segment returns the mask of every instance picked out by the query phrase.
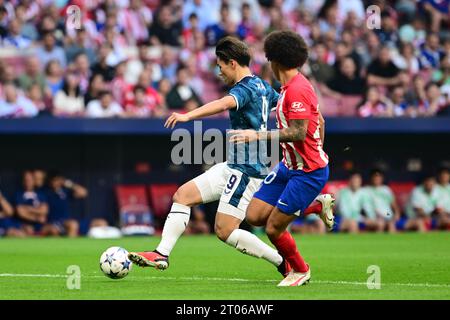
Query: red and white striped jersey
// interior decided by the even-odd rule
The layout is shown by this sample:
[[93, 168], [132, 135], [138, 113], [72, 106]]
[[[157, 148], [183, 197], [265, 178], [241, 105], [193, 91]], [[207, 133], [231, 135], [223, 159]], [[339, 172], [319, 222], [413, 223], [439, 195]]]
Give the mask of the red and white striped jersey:
[[289, 127], [291, 120], [301, 119], [305, 119], [309, 120], [306, 138], [304, 141], [289, 142], [280, 142], [282, 148], [283, 156], [283, 161], [287, 168], [291, 170], [301, 170], [308, 172], [325, 167], [328, 163], [328, 155], [323, 151], [320, 135], [319, 110], [318, 100], [315, 92], [310, 82], [300, 73], [282, 87], [279, 99], [277, 105], [277, 126], [279, 130]]

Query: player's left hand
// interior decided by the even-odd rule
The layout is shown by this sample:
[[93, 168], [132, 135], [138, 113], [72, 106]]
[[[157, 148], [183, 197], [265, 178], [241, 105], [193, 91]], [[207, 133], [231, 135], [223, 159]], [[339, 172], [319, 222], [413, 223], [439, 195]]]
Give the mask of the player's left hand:
[[232, 143], [236, 143], [237, 144], [256, 141], [258, 140], [258, 135], [257, 131], [248, 129], [250, 130], [232, 130], [229, 132], [231, 136], [229, 141]]
[[182, 114], [174, 112], [171, 115], [166, 121], [164, 127], [173, 129], [177, 123], [178, 122], [188, 122], [189, 120], [189, 116], [188, 118], [187, 114]]

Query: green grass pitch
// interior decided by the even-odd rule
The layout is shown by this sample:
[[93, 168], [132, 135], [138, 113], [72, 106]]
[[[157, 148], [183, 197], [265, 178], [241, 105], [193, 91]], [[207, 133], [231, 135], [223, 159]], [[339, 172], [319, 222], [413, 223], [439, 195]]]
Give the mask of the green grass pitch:
[[[156, 299], [173, 300], [196, 299], [271, 299], [450, 299], [450, 233], [416, 234], [412, 233], [391, 235], [383, 234], [371, 234], [353, 235], [334, 234], [322, 236], [314, 235], [295, 235], [300, 251], [311, 266], [312, 274], [311, 282], [307, 286], [291, 288], [279, 288], [275, 286], [281, 279], [274, 267], [262, 260], [246, 256], [229, 247], [212, 236], [186, 236], [181, 238], [170, 259], [170, 268], [163, 272], [148, 268], [144, 269], [134, 266], [129, 275], [125, 279], [113, 280], [106, 277], [100, 271], [98, 261], [103, 250], [111, 246], [121, 246], [130, 251], [152, 249], [159, 242], [159, 237], [137, 237], [112, 240], [72, 239], [59, 238], [51, 239], [0, 239], [0, 299]], [[81, 289], [69, 290], [66, 285], [66, 270], [69, 265], [79, 265], [81, 272]], [[366, 269], [371, 265], [378, 265], [381, 271], [381, 289], [368, 289], [366, 283], [369, 276]]]

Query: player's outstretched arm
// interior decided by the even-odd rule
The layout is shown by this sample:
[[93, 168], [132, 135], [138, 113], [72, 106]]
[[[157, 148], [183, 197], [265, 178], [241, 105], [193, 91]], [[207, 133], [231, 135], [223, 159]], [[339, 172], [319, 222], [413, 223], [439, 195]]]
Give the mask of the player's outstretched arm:
[[289, 127], [279, 130], [267, 132], [263, 131], [247, 130], [234, 130], [230, 132], [231, 134], [230, 142], [235, 143], [241, 143], [250, 142], [258, 140], [271, 140], [276, 139], [280, 142], [287, 142], [304, 141], [306, 137], [309, 120], [307, 119], [297, 119], [289, 121]]
[[198, 119], [217, 114], [236, 107], [236, 101], [232, 96], [228, 95], [220, 99], [215, 100], [185, 114], [176, 113], [172, 113], [165, 123], [165, 128], [174, 128], [178, 122], [186, 122]]

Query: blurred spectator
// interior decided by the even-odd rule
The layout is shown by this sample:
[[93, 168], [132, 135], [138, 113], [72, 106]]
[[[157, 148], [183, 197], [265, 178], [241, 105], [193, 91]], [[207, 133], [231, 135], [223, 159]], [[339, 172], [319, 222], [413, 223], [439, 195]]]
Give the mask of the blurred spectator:
[[390, 101], [385, 97], [381, 95], [377, 87], [373, 86], [368, 88], [365, 98], [363, 102], [358, 109], [358, 113], [360, 117], [391, 117], [393, 113], [392, 109], [392, 105]]
[[53, 115], [65, 117], [66, 116], [83, 116], [85, 107], [83, 95], [81, 93], [79, 79], [76, 74], [70, 73], [65, 76], [62, 86], [61, 90], [58, 91], [54, 97], [53, 102]]
[[440, 189], [443, 199], [443, 208], [446, 214], [450, 216], [450, 169], [447, 167], [443, 167], [439, 169], [438, 174], [438, 186]]
[[443, 196], [441, 188], [437, 186], [435, 177], [429, 174], [424, 177], [422, 184], [416, 187], [412, 192], [408, 206], [406, 211], [409, 219], [406, 223], [405, 228], [407, 230], [415, 230], [422, 232], [437, 228], [441, 229], [450, 227], [450, 220], [448, 215], [445, 211], [445, 197]]
[[40, 87], [43, 94], [45, 94], [46, 83], [44, 74], [41, 70], [40, 60], [34, 56], [29, 56], [26, 61], [25, 72], [19, 76], [17, 80], [20, 88], [26, 91], [30, 88], [32, 84], [37, 83]]
[[121, 10], [119, 15], [118, 20], [121, 23], [129, 43], [135, 44], [137, 42], [148, 39], [148, 29], [153, 19], [151, 10], [142, 3], [142, 0], [130, 0], [129, 7]]
[[426, 38], [426, 42], [420, 46], [420, 54], [419, 58], [420, 64], [421, 69], [428, 69], [435, 68], [439, 67], [440, 59], [444, 56], [444, 52], [440, 47], [439, 38], [437, 34], [433, 33], [429, 33]]
[[353, 233], [359, 232], [359, 222], [363, 221], [362, 211], [364, 204], [367, 200], [367, 195], [365, 191], [362, 187], [362, 178], [360, 174], [354, 171], [350, 176], [348, 186], [340, 190], [337, 197], [337, 208], [340, 216], [339, 231]]
[[186, 0], [183, 7], [183, 20], [185, 27], [191, 27], [189, 18], [193, 12], [198, 18], [198, 26], [201, 31], [205, 31], [206, 27], [215, 23], [219, 21], [219, 12], [221, 0]]
[[162, 6], [159, 10], [156, 15], [156, 19], [151, 26], [149, 31], [150, 35], [150, 41], [152, 45], [168, 45], [177, 47], [181, 45], [180, 41], [183, 29], [181, 20], [176, 20], [176, 17], [172, 15], [171, 10], [169, 6]]
[[333, 59], [332, 54], [327, 48], [324, 43], [318, 41], [313, 47], [311, 51], [311, 56], [309, 60], [309, 64], [313, 77], [320, 83], [325, 83], [332, 79], [334, 75], [334, 68], [330, 64]]
[[16, 192], [16, 201], [15, 201], [17, 217], [16, 223], [16, 227], [20, 226], [20, 228], [24, 231], [26, 235], [34, 235], [41, 231], [43, 224], [46, 222], [48, 213], [48, 205], [46, 196], [40, 191], [36, 190], [34, 180], [33, 173], [30, 171], [25, 171], [22, 176], [23, 180], [23, 190]]
[[69, 71], [74, 73], [78, 76], [80, 83], [80, 89], [83, 94], [84, 94], [88, 91], [90, 79], [91, 79], [92, 73], [90, 67], [89, 60], [87, 55], [83, 53], [78, 53], [75, 57], [74, 63], [70, 66]]
[[136, 59], [132, 59], [127, 62], [127, 68], [125, 74], [125, 81], [130, 84], [136, 84], [137, 80], [139, 76], [142, 72], [144, 68], [144, 64], [149, 60], [149, 47], [147, 42], [140, 42], [137, 46], [138, 52], [138, 56]]
[[110, 66], [107, 61], [109, 55], [112, 49], [111, 45], [109, 44], [104, 43], [99, 49], [98, 58], [98, 62], [91, 67], [92, 74], [94, 75], [101, 74], [106, 82], [108, 82], [112, 81], [115, 75], [115, 71], [114, 67]]
[[42, 229], [42, 234], [45, 235], [55, 236], [64, 234], [70, 237], [76, 237], [79, 233], [79, 222], [71, 215], [69, 207], [70, 200], [75, 199], [82, 199], [87, 197], [88, 193], [87, 189], [80, 185], [66, 178], [60, 172], [49, 172], [48, 179], [48, 188], [46, 191], [46, 195], [49, 209], [47, 222]]
[[41, 91], [40, 86], [36, 83], [35, 82], [29, 89], [27, 93], [27, 97], [38, 110], [39, 115], [48, 113], [48, 107], [44, 101], [46, 100]]
[[195, 43], [194, 36], [194, 34], [201, 33], [202, 33], [199, 28], [198, 24], [199, 24], [198, 20], [198, 16], [194, 13], [192, 13], [189, 17], [189, 23], [190, 27], [183, 29], [182, 34], [182, 43], [184, 48], [189, 48], [194, 47]]
[[42, 169], [34, 169], [32, 173], [33, 173], [33, 177], [36, 190], [40, 191], [40, 192], [44, 191], [47, 177], [47, 172]]
[[65, 48], [65, 52], [68, 63], [72, 63], [75, 60], [76, 56], [82, 53], [86, 55], [89, 61], [89, 64], [92, 65], [96, 62], [96, 56], [95, 51], [91, 44], [88, 40], [86, 29], [82, 26], [82, 28], [76, 30], [76, 36], [74, 40], [70, 39], [68, 43]]
[[220, 39], [228, 35], [236, 34], [237, 29], [235, 24], [230, 20], [230, 16], [229, 7], [227, 3], [223, 3], [220, 9], [220, 21], [207, 27], [205, 31], [206, 41], [207, 46], [215, 46]]
[[22, 26], [21, 30], [21, 34], [25, 37], [33, 41], [35, 41], [38, 37], [38, 33], [35, 24], [34, 24], [32, 19], [28, 19], [27, 14], [27, 6], [22, 3], [16, 7], [15, 12], [16, 18], [21, 22]]
[[34, 105], [32, 101], [23, 95], [18, 93], [16, 87], [12, 84], [7, 84], [3, 86], [4, 99], [0, 99], [0, 118], [4, 117], [9, 118], [32, 117], [36, 116], [39, 112], [38, 108]]
[[178, 64], [175, 53], [174, 52], [170, 47], [165, 46], [162, 48], [160, 66], [161, 70], [161, 74], [163, 78], [167, 78], [173, 83], [176, 81]]
[[408, 103], [405, 96], [406, 92], [404, 90], [402, 86], [397, 86], [392, 89], [391, 97], [393, 112], [395, 116], [414, 116], [415, 109], [411, 106]]
[[195, 108], [201, 105], [202, 103], [200, 99], [196, 94], [194, 90], [189, 86], [189, 77], [187, 68], [183, 66], [180, 66], [177, 71], [177, 81], [176, 83], [168, 94], [166, 98], [167, 105], [169, 109], [174, 110], [182, 110], [186, 108], [188, 103], [192, 106], [189, 108]]
[[167, 109], [167, 105], [166, 98], [172, 87], [171, 82], [166, 78], [162, 78], [164, 79], [161, 79], [158, 85], [158, 93], [160, 97], [161, 101], [161, 106], [165, 109]]
[[427, 13], [431, 21], [430, 27], [433, 32], [437, 32], [441, 30], [441, 25], [443, 24], [448, 26], [449, 21], [450, 22], [449, 14], [450, 0], [418, 0], [421, 9]]
[[28, 38], [24, 36], [21, 34], [22, 30], [22, 24], [20, 20], [16, 18], [12, 20], [11, 20], [8, 25], [8, 35], [3, 41], [3, 45], [5, 46], [9, 46], [14, 47], [20, 50], [26, 49], [30, 47], [32, 45], [32, 41]]
[[88, 90], [85, 95], [84, 98], [84, 104], [86, 105], [93, 100], [98, 99], [99, 97], [99, 93], [104, 90], [105, 90], [106, 86], [103, 76], [100, 74], [94, 74], [90, 79]]
[[119, 63], [128, 60], [125, 52], [127, 44], [124, 38], [113, 28], [108, 28], [104, 31], [105, 37], [104, 42], [110, 45], [111, 50], [107, 58], [107, 65], [114, 67]]
[[108, 118], [119, 117], [123, 116], [123, 110], [121, 106], [116, 102], [113, 99], [111, 92], [107, 90], [104, 90], [99, 92], [98, 100], [93, 100], [88, 103], [86, 112], [86, 116], [90, 118]]
[[384, 182], [384, 173], [380, 170], [373, 170], [370, 175], [370, 185], [365, 187], [367, 194], [367, 199], [368, 203], [365, 207], [366, 212], [366, 216], [373, 220], [378, 222], [380, 231], [385, 230], [391, 233], [396, 232], [396, 221], [398, 221], [400, 217], [400, 210], [396, 203], [394, 195], [392, 191]]
[[111, 90], [115, 101], [119, 103], [120, 105], [124, 105], [124, 96], [128, 86], [129, 86], [125, 79], [127, 67], [127, 61], [123, 61], [119, 63], [116, 65], [115, 76], [111, 83]]
[[46, 92], [48, 89], [48, 95], [52, 98], [55, 96], [58, 91], [62, 88], [64, 79], [63, 76], [63, 70], [59, 61], [55, 59], [56, 60], [49, 60], [45, 68], [46, 84], [47, 87]]
[[140, 85], [136, 85], [133, 89], [133, 100], [125, 106], [125, 111], [127, 116], [130, 117], [144, 118], [153, 116], [156, 112], [157, 105], [153, 99], [149, 98], [146, 87]]
[[368, 67], [367, 73], [368, 73], [367, 83], [371, 86], [392, 86], [396, 85], [400, 83], [398, 75], [399, 75], [399, 70], [392, 61], [390, 52], [388, 47], [382, 47], [379, 52], [378, 58], [373, 61]]
[[3, 6], [5, 5], [0, 5], [0, 45], [2, 45], [3, 41], [3, 39], [7, 37], [8, 33], [8, 14], [7, 9]]
[[398, 41], [398, 36], [397, 31], [398, 29], [395, 21], [393, 17], [387, 12], [382, 12], [381, 15], [381, 28], [379, 29], [375, 29], [375, 32], [379, 38], [381, 43], [382, 43], [387, 46], [391, 47], [395, 47], [395, 46]]
[[41, 65], [45, 66], [52, 60], [57, 60], [62, 68], [66, 68], [66, 55], [63, 48], [56, 45], [56, 40], [53, 32], [52, 31], [45, 33], [42, 37], [42, 44], [37, 47], [35, 53], [37, 57], [41, 63]]
[[419, 61], [415, 54], [415, 49], [412, 43], [401, 43], [400, 47], [400, 51], [393, 57], [392, 61], [395, 65], [399, 69], [407, 71], [409, 75], [413, 75], [417, 74], [420, 70], [420, 66]]
[[[333, 96], [348, 95], [360, 95], [365, 89], [365, 84], [363, 80], [357, 73], [356, 65], [353, 59], [348, 56], [341, 61], [339, 69], [331, 79], [326, 83], [331, 92]], [[322, 88], [324, 94], [328, 91]]]
[[432, 116], [436, 115], [438, 111], [446, 106], [446, 101], [445, 97], [441, 95], [440, 89], [438, 85], [434, 83], [430, 83], [425, 87], [426, 95], [426, 100], [419, 110], [420, 115], [427, 116]]
[[9, 234], [7, 234], [8, 224], [10, 220], [14, 213], [14, 209], [6, 198], [2, 193], [0, 189], [0, 236], [5, 235], [13, 236], [17, 236], [20, 234], [16, 234], [16, 230], [12, 229], [9, 230]]

